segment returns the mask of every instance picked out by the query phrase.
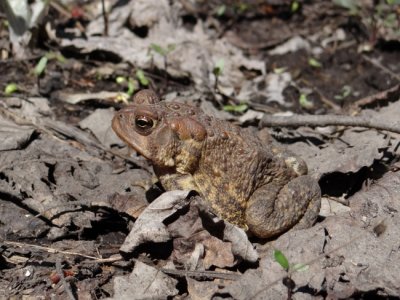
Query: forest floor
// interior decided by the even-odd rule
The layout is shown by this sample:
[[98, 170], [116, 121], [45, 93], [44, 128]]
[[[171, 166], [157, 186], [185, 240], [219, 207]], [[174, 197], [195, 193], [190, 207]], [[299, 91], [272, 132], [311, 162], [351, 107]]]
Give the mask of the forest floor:
[[[13, 23], [6, 11], [0, 13], [0, 196], [0, 299], [291, 299], [398, 299], [400, 292], [400, 155], [400, 4], [395, 1], [222, 1], [157, 0], [106, 1], [107, 26], [100, 1], [51, 1], [35, 27], [15, 35], [8, 32]], [[290, 232], [266, 241], [247, 237], [242, 230], [214, 218], [202, 205], [200, 197], [184, 191], [165, 192], [155, 181], [151, 163], [126, 147], [111, 130], [111, 121], [115, 112], [130, 103], [133, 92], [150, 87], [165, 101], [177, 100], [197, 106], [210, 115], [255, 130], [268, 130], [275, 142], [291, 150], [306, 161], [311, 175], [318, 181], [322, 192], [322, 208], [316, 224], [311, 228]], [[298, 116], [319, 116], [318, 120], [289, 124]], [[283, 126], [271, 125], [273, 116], [286, 116]], [[345, 122], [341, 116], [350, 116], [353, 123]]]

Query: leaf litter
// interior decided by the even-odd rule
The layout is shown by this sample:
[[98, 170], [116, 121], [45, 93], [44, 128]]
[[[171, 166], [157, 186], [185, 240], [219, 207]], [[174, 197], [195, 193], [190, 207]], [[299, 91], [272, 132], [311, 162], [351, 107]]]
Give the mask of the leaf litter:
[[[3, 142], [0, 151], [0, 231], [5, 243], [0, 243], [1, 257], [0, 295], [12, 296], [24, 293], [27, 299], [46, 294], [63, 293], [62, 284], [53, 285], [49, 270], [56, 272], [56, 262], [61, 258], [66, 277], [74, 278], [73, 286], [78, 296], [117, 299], [159, 298], [188, 296], [194, 299], [209, 299], [224, 295], [239, 299], [286, 298], [289, 290], [281, 281], [289, 276], [273, 259], [273, 251], [278, 248], [291, 263], [308, 265], [307, 271], [294, 271], [290, 276], [295, 283], [294, 298], [324, 297], [345, 298], [367, 295], [394, 296], [400, 294], [399, 280], [400, 276], [396, 263], [399, 259], [398, 224], [398, 170], [391, 165], [398, 155], [399, 135], [370, 129], [333, 127], [312, 129], [303, 127], [296, 130], [270, 130], [274, 138], [305, 159], [314, 177], [319, 178], [329, 210], [313, 228], [289, 232], [272, 241], [258, 241], [247, 237], [244, 231], [215, 217], [202, 202], [201, 198], [185, 191], [162, 192], [154, 182], [146, 162], [136, 156], [131, 156], [113, 134], [110, 125], [113, 110], [110, 103], [118, 97], [118, 92], [103, 89], [103, 94], [68, 90], [60, 98], [61, 102], [89, 110], [86, 118], [79, 116], [79, 123], [70, 124], [57, 120], [53, 109], [55, 104], [45, 97], [15, 95], [1, 99], [0, 138]], [[300, 53], [296, 61], [307, 65], [311, 54], [325, 67], [327, 60], [319, 56], [325, 48], [348, 41], [349, 36], [327, 27], [321, 32], [318, 25], [300, 36], [297, 28], [269, 45], [268, 54], [250, 53], [258, 47], [238, 47], [240, 31], [231, 30], [220, 38], [213, 37], [214, 30], [204, 18], [198, 18], [191, 31], [184, 27], [180, 18], [183, 1], [129, 1], [123, 5], [114, 7], [109, 14], [109, 37], [101, 36], [104, 26], [102, 17], [95, 18], [86, 28], [87, 39], [56, 38], [63, 48], [83, 54], [90, 54], [100, 50], [115, 54], [139, 70], [161, 69], [172, 78], [189, 78], [194, 86], [169, 90], [164, 97], [168, 100], [177, 98], [198, 104], [209, 113], [240, 124], [253, 125], [263, 117], [257, 108], [298, 109], [297, 103], [289, 101], [288, 92], [294, 85], [300, 92], [306, 89], [298, 79], [298, 74], [289, 68], [282, 73], [270, 72], [283, 64], [270, 68], [265, 57], [275, 59]], [[399, 102], [397, 97], [381, 107], [363, 108], [361, 114], [374, 118], [398, 120]], [[248, 115], [230, 114], [215, 108], [225, 96], [232, 97], [230, 104], [249, 103]], [[222, 58], [224, 67], [219, 76], [219, 89], [225, 95], [212, 96], [215, 78], [212, 71]], [[111, 258], [121, 252], [124, 260], [108, 264], [99, 262], [104, 258]], [[167, 54], [151, 50], [152, 43], [167, 49], [169, 45], [174, 45]], [[147, 35], [141, 38], [134, 31], [139, 28], [147, 28]], [[320, 71], [306, 69], [308, 73], [325, 80]], [[314, 112], [327, 110], [314, 100]], [[48, 250], [36, 248], [25, 240], [37, 242]], [[333, 201], [343, 198], [347, 201], [333, 208]], [[378, 72], [383, 81], [390, 82], [381, 68]], [[357, 183], [343, 189], [345, 180]], [[39, 266], [30, 265], [29, 261], [46, 262]], [[341, 65], [345, 76], [348, 61]], [[365, 82], [377, 83], [377, 79], [368, 78]], [[223, 276], [234, 273], [235, 279]], [[391, 39], [396, 34], [389, 28]], [[303, 5], [307, 11], [314, 6]], [[108, 100], [95, 102], [98, 97]]]

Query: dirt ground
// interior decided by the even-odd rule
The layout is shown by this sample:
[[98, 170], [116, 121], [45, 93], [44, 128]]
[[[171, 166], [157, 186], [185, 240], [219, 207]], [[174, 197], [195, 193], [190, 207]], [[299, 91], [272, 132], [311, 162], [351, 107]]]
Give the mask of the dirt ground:
[[[400, 1], [234, 1], [166, 0], [104, 1], [106, 14], [102, 14], [102, 1], [63, 1], [59, 0], [40, 9], [30, 0], [31, 13], [38, 9], [43, 16], [22, 30], [4, 3], [0, 9], [0, 299], [400, 299], [400, 122]], [[111, 130], [111, 120], [115, 112], [129, 103], [134, 92], [151, 87], [166, 101], [177, 100], [200, 107], [206, 113], [255, 131], [268, 131], [275, 141], [303, 158], [322, 190], [322, 207], [316, 224], [312, 228], [288, 232], [271, 240], [259, 240], [211, 214], [200, 197], [188, 191], [164, 191], [156, 180], [150, 162], [125, 146]], [[275, 116], [285, 116], [283, 125], [272, 125]], [[318, 118], [292, 123], [299, 115]]]

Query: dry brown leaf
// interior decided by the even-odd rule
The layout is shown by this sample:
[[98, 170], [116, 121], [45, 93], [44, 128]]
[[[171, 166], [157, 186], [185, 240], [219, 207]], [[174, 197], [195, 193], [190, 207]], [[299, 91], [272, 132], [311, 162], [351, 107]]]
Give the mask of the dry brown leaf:
[[135, 261], [135, 266], [131, 274], [126, 276], [118, 276], [114, 278], [114, 296], [108, 299], [122, 300], [141, 299], [163, 299], [177, 295], [178, 291], [176, 288], [177, 280], [172, 278], [160, 271], [139, 261]]

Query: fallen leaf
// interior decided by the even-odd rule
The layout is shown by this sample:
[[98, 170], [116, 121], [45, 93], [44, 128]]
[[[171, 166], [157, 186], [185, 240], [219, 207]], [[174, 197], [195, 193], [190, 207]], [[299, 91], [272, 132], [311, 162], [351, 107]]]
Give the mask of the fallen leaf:
[[188, 200], [187, 197], [189, 193], [188, 191], [170, 191], [163, 194], [155, 200], [143, 211], [134, 224], [132, 229], [120, 249], [121, 252], [127, 253], [131, 253], [140, 245], [147, 242], [153, 242], [158, 243], [170, 240], [171, 236], [166, 225], [162, 222], [167, 218], [186, 205]]
[[31, 127], [27, 126], [23, 126], [17, 125], [12, 122], [7, 120], [0, 116], [0, 141], [1, 139], [0, 147], [0, 151], [12, 150], [16, 150], [25, 147], [30, 140], [35, 130]]
[[218, 286], [215, 282], [211, 281], [198, 281], [193, 279], [187, 276], [188, 292], [191, 300], [207, 300], [212, 299], [212, 296], [219, 290]]
[[178, 281], [158, 270], [139, 261], [136, 261], [134, 268], [131, 274], [126, 276], [118, 276], [114, 278], [114, 297], [105, 299], [125, 300], [138, 299], [163, 299], [177, 295], [178, 291], [176, 288]]

